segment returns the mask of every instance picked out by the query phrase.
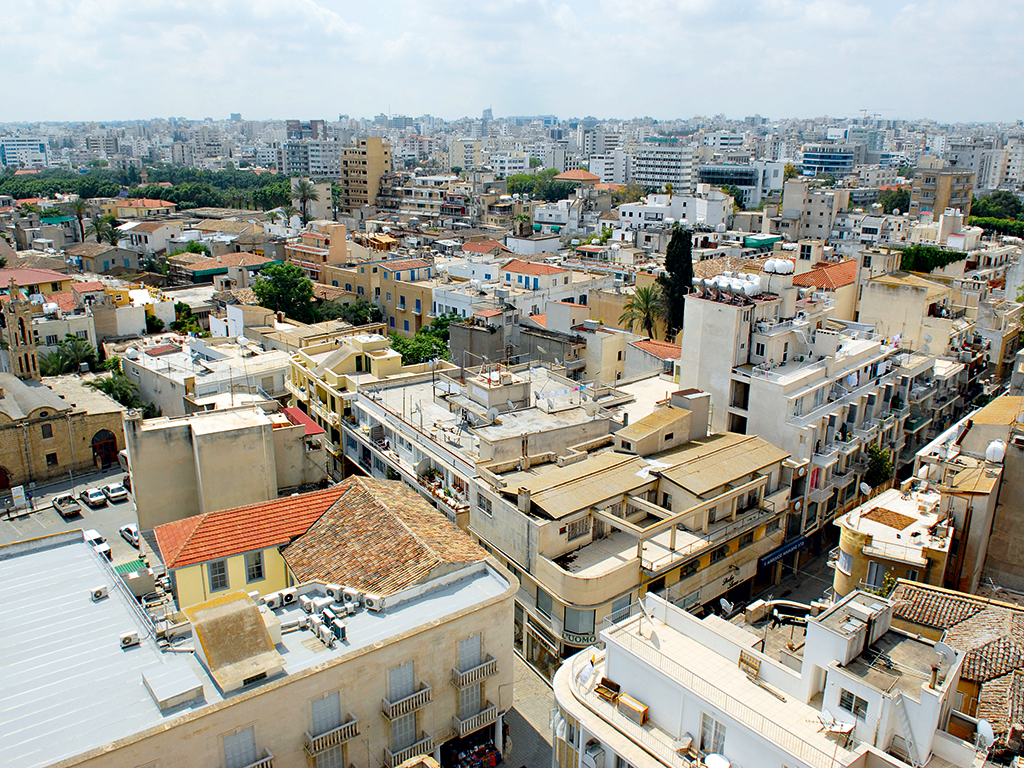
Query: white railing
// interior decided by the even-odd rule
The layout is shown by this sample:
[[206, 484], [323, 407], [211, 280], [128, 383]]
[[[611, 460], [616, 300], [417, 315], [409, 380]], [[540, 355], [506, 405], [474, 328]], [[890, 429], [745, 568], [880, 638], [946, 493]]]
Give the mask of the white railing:
[[[698, 532], [689, 532], [699, 538], [685, 545], [677, 547], [656, 558], [649, 557], [645, 554], [641, 558], [641, 566], [644, 570], [652, 572], [662, 569], [678, 558], [683, 558], [704, 549], [713, 547], [755, 527], [778, 513], [773, 507], [758, 507], [758, 512], [752, 515], [748, 514], [723, 524], [712, 524], [706, 534]], [[648, 539], [653, 543], [658, 544], [652, 539]]]
[[316, 736], [311, 735], [307, 730], [305, 734], [305, 749], [309, 754], [314, 756], [328, 748], [344, 743], [359, 735], [358, 719], [350, 713], [348, 721], [335, 728]]
[[496, 722], [498, 715], [497, 707], [493, 703], [488, 702], [486, 707], [478, 713], [465, 719], [461, 719], [457, 717], [453, 717], [453, 725], [460, 738], [464, 737]]
[[432, 701], [432, 690], [430, 685], [423, 683], [421, 689], [410, 695], [391, 703], [386, 697], [382, 701], [382, 713], [389, 721], [407, 714], [421, 708]]
[[483, 663], [465, 671], [460, 671], [454, 668], [452, 670], [452, 683], [459, 689], [481, 682], [486, 678], [497, 674], [497, 661], [493, 656], [489, 656]]
[[246, 768], [273, 768], [274, 756], [269, 749], [264, 749], [264, 757], [244, 767]]
[[409, 759], [420, 755], [433, 753], [434, 749], [434, 742], [433, 738], [425, 734], [421, 734], [421, 739], [409, 747], [393, 753], [390, 749], [385, 749], [385, 765], [389, 768], [394, 768]]

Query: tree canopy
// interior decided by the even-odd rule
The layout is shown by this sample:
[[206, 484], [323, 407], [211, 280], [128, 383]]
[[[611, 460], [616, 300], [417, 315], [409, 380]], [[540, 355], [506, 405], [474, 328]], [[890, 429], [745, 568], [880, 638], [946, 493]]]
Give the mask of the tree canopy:
[[895, 210], [905, 213], [908, 211], [910, 203], [910, 192], [904, 188], [898, 188], [889, 190], [882, 190], [879, 195], [878, 201], [882, 206], [885, 213], [890, 214]]
[[88, 363], [91, 371], [95, 366], [97, 355], [96, 349], [87, 339], [81, 338], [74, 334], [68, 333], [62, 340], [58, 341], [56, 350], [50, 353], [43, 353], [38, 356], [38, 363], [41, 375], [46, 376], [55, 376], [70, 372], [77, 372], [81, 363]]
[[943, 268], [948, 265], [966, 259], [967, 254], [960, 251], [944, 250], [934, 246], [918, 245], [912, 245], [902, 249], [901, 257], [901, 269], [905, 271], [914, 272], [930, 273], [935, 270]]
[[658, 277], [658, 283], [662, 289], [664, 306], [664, 315], [670, 338], [683, 328], [685, 297], [691, 290], [693, 278], [692, 251], [692, 231], [676, 226], [666, 250], [666, 273]]
[[573, 182], [554, 181], [554, 177], [559, 174], [556, 169], [546, 169], [533, 174], [511, 174], [507, 180], [509, 194], [528, 194], [534, 199], [541, 199], [551, 203], [570, 197], [574, 192], [576, 186]]
[[661, 287], [657, 284], [638, 287], [624, 306], [619, 322], [631, 330], [638, 324], [647, 333], [649, 338], [654, 338], [654, 329], [657, 321], [665, 316], [665, 307]]
[[412, 338], [403, 337], [395, 333], [391, 334], [391, 347], [402, 355], [403, 365], [415, 365], [435, 358], [444, 359], [449, 359], [448, 339], [450, 323], [462, 319], [453, 313], [449, 315], [439, 315], [430, 325], [422, 327]]
[[[379, 306], [370, 302], [365, 297], [359, 297], [349, 305], [341, 307], [339, 318], [346, 322], [356, 326], [383, 321], [383, 312]], [[319, 309], [323, 310], [330, 306], [330, 303], [326, 303]], [[335, 310], [326, 310], [330, 313]], [[322, 319], [331, 319], [324, 316]]]
[[998, 190], [973, 202], [971, 208], [972, 215], [979, 217], [1002, 219], [1020, 219], [1024, 210], [1024, 205], [1015, 193], [1005, 190]]
[[285, 312], [289, 317], [304, 323], [316, 322], [316, 313], [313, 304], [313, 285], [301, 268], [294, 264], [286, 263], [267, 267], [261, 273], [261, 277], [252, 287], [261, 306], [271, 310]]

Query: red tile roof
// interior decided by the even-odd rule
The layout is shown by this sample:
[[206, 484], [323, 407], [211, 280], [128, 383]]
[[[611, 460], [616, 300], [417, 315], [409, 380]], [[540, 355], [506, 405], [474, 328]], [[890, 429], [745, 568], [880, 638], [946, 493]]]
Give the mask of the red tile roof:
[[669, 342], [652, 339], [638, 341], [631, 343], [636, 347], [650, 354], [665, 360], [673, 360], [681, 357], [681, 346]]
[[601, 177], [582, 169], [577, 169], [562, 173], [554, 177], [554, 180], [559, 181], [599, 182]]
[[150, 199], [142, 198], [140, 199], [127, 199], [117, 201], [116, 205], [120, 207], [145, 208], [164, 208], [162, 207], [176, 208], [176, 204], [171, 202], [159, 199]]
[[503, 314], [502, 310], [496, 309], [487, 309], [474, 312], [475, 316], [483, 317], [485, 318], [499, 316]]
[[517, 259], [513, 259], [502, 267], [503, 271], [523, 274], [540, 275], [546, 275], [559, 274], [568, 271], [564, 268], [537, 262], [533, 262]]
[[529, 315], [529, 319], [533, 321], [542, 327], [546, 327], [546, 312], [541, 314], [533, 315]]
[[833, 290], [855, 283], [857, 278], [858, 264], [857, 260], [848, 260], [840, 263], [824, 264], [808, 272], [797, 275], [793, 278], [793, 285], [800, 287], [812, 287], [827, 290]]
[[287, 407], [282, 409], [282, 412], [292, 424], [305, 426], [305, 436], [313, 436], [323, 434], [327, 432], [309, 416], [297, 407]]
[[48, 282], [60, 282], [69, 280], [69, 276], [47, 269], [23, 268], [0, 269], [0, 289], [8, 288], [12, 278], [17, 286], [35, 285]]
[[462, 250], [467, 252], [478, 253], [491, 253], [496, 249], [506, 251], [511, 250], [496, 240], [485, 240], [487, 241], [467, 242], [462, 245]]
[[104, 284], [99, 281], [90, 281], [86, 282], [76, 282], [72, 284], [72, 290], [78, 293], [82, 293], [100, 291], [104, 290]]
[[381, 267], [392, 271], [396, 271], [427, 268], [431, 265], [427, 262], [419, 259], [398, 259], [384, 262], [380, 264]]
[[172, 569], [185, 567], [260, 549], [286, 544], [305, 533], [350, 487], [348, 482], [328, 489], [195, 516], [158, 526], [154, 532], [166, 567]]
[[231, 267], [252, 267], [267, 264], [275, 260], [257, 254], [244, 252], [226, 254], [216, 257], [199, 259], [188, 264], [181, 265], [182, 270], [198, 272]]
[[76, 308], [76, 304], [74, 295], [70, 293], [53, 293], [45, 295], [47, 303], [56, 303], [63, 312], [73, 312]]

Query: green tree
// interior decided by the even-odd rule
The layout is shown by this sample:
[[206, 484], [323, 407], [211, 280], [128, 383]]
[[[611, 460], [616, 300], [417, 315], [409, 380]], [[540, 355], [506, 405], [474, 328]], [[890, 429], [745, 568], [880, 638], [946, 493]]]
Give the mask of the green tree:
[[722, 191], [730, 196], [734, 198], [734, 210], [742, 210], [744, 207], [744, 194], [739, 188], [734, 185], [727, 184], [720, 187]]
[[69, 333], [61, 340], [57, 342], [56, 348], [53, 352], [40, 354], [38, 360], [41, 376], [56, 376], [73, 371], [77, 371], [81, 363], [88, 363], [91, 370], [95, 367], [97, 355], [96, 349], [88, 340]]
[[40, 353], [37, 359], [40, 375], [45, 377], [62, 375], [70, 370], [70, 364], [66, 356], [59, 348], [51, 353]]
[[651, 191], [641, 185], [634, 182], [630, 182], [620, 189], [612, 193], [612, 203], [619, 204], [637, 202]]
[[93, 379], [87, 382], [88, 386], [102, 392], [112, 399], [125, 407], [142, 410], [144, 418], [151, 418], [158, 415], [158, 409], [152, 404], [142, 399], [138, 392], [138, 386], [121, 372], [117, 371], [106, 377]]
[[529, 214], [524, 212], [521, 212], [514, 215], [513, 220], [515, 225], [516, 233], [521, 236], [528, 234], [531, 223], [531, 218]]
[[463, 169], [461, 166], [452, 166], [451, 169], [452, 174], [456, 176], [460, 176]]
[[87, 211], [87, 202], [82, 197], [78, 197], [67, 205], [66, 209], [69, 215], [75, 216], [78, 222], [79, 234], [80, 241], [85, 242], [85, 236], [84, 217]]
[[189, 241], [184, 249], [178, 249], [171, 253], [170, 256], [174, 256], [182, 253], [201, 254], [212, 258], [212, 253], [210, 249], [206, 244], [196, 241]]
[[636, 288], [633, 294], [624, 306], [623, 311], [619, 318], [619, 323], [631, 330], [638, 324], [647, 333], [649, 338], [654, 338], [654, 329], [657, 321], [666, 315], [661, 288], [656, 284]]
[[192, 333], [201, 336], [209, 336], [210, 334], [201, 327], [190, 306], [183, 302], [175, 302], [174, 306], [175, 312], [175, 319], [171, 324], [171, 329], [178, 333], [185, 334]]
[[111, 216], [100, 216], [92, 220], [86, 232], [87, 236], [95, 236], [97, 244], [103, 242], [105, 238], [107, 230], [111, 227]]
[[359, 297], [349, 305], [343, 306], [342, 310], [341, 319], [353, 325], [359, 326], [382, 321], [383, 315], [381, 308], [377, 305], [370, 302], [363, 297]]
[[302, 218], [304, 222], [309, 220], [308, 209], [308, 203], [319, 201], [319, 195], [314, 186], [308, 179], [301, 179], [293, 185], [292, 194], [292, 200], [298, 201], [302, 214]]
[[114, 224], [110, 224], [103, 233], [103, 240], [113, 247], [117, 247], [123, 236], [119, 229]]
[[799, 174], [798, 170], [794, 164], [787, 162], [784, 167], [784, 181], [793, 178], [797, 177]]
[[1018, 219], [1024, 211], [1024, 205], [1014, 193], [1006, 190], [999, 190], [972, 202], [971, 211], [973, 216], [1003, 219]]
[[529, 167], [532, 168], [541, 167], [542, 163], [540, 159], [535, 157], [531, 157], [529, 161]]
[[146, 314], [146, 330], [148, 334], [154, 334], [162, 332], [165, 327], [164, 321], [154, 315]]
[[872, 443], [868, 448], [868, 468], [863, 480], [874, 489], [888, 481], [893, 479], [893, 464], [890, 452]]
[[678, 331], [683, 328], [685, 297], [692, 288], [693, 275], [692, 252], [692, 231], [676, 226], [667, 248], [665, 266], [668, 273], [658, 276], [658, 283], [663, 291], [664, 313], [669, 338], [673, 338]]
[[896, 210], [905, 213], [908, 211], [910, 203], [910, 192], [903, 187], [895, 189], [881, 191], [879, 195], [878, 202], [882, 205], [884, 213], [889, 214]]
[[289, 263], [269, 266], [261, 273], [260, 278], [252, 287], [261, 306], [271, 310], [285, 312], [289, 317], [304, 323], [316, 322], [315, 309], [312, 303], [313, 289], [312, 283], [299, 266]]

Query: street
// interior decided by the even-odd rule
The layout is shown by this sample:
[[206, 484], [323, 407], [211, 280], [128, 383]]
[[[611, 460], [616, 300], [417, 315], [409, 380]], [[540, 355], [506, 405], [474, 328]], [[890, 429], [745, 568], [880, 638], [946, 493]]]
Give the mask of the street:
[[8, 510], [0, 511], [0, 545], [74, 529], [95, 529], [106, 538], [111, 550], [114, 565], [136, 559], [140, 552], [122, 539], [118, 532], [119, 527], [129, 523], [137, 523], [136, 510], [133, 498], [121, 503], [109, 503], [104, 507], [92, 509], [81, 503], [82, 514], [65, 521], [52, 506], [52, 498], [62, 493], [72, 492], [76, 497], [82, 490], [121, 481], [125, 473], [117, 466], [106, 472], [80, 476], [73, 484], [70, 480], [37, 488], [33, 495], [34, 511], [19, 510], [20, 517], [8, 519]]

